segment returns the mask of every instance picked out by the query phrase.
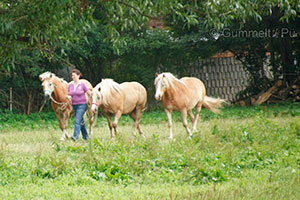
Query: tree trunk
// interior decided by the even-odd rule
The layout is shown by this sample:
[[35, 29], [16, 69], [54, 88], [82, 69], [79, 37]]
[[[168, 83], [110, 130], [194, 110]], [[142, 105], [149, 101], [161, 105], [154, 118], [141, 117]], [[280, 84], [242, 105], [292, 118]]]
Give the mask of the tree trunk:
[[277, 82], [279, 79], [279, 72], [278, 67], [279, 67], [276, 61], [275, 54], [274, 46], [273, 42], [274, 44], [274, 39], [271, 38], [270, 41], [270, 60], [273, 73], [274, 81], [275, 82]]
[[27, 110], [26, 114], [28, 115], [31, 114], [32, 109], [32, 105], [33, 99], [32, 91], [31, 89], [28, 93], [28, 99]]
[[293, 81], [295, 72], [295, 68], [293, 60], [292, 51], [291, 39], [289, 35], [283, 35], [281, 39], [281, 53], [282, 57], [283, 75], [283, 79], [286, 83], [290, 84]]

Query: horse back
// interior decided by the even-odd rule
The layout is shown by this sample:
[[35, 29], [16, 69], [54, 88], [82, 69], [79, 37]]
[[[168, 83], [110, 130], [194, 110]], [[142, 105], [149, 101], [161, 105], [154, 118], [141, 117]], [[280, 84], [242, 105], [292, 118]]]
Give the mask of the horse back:
[[205, 87], [203, 83], [200, 79], [193, 77], [184, 77], [180, 79], [181, 81], [185, 83], [185, 84], [188, 88], [191, 93], [193, 94], [197, 93], [195, 94], [201, 93], [201, 96], [205, 97], [204, 96], [206, 95], [206, 91]]
[[85, 79], [80, 79], [85, 85], [86, 83], [86, 87], [87, 86], [89, 90], [92, 90], [93, 88], [92, 84], [87, 80]]
[[[122, 92], [124, 96], [124, 103], [123, 107], [130, 107], [134, 109], [137, 105], [139, 105], [143, 107], [145, 107], [147, 100], [147, 94], [146, 90], [140, 83], [136, 82], [125, 82], [121, 84], [120, 83], [120, 87]], [[129, 108], [128, 110], [130, 110]]]
[[137, 100], [135, 101], [142, 101], [146, 99], [147, 97], [146, 89], [139, 83], [137, 82], [125, 82], [121, 84], [120, 85], [121, 89], [124, 94], [125, 98], [128, 99], [133, 98]]
[[180, 79], [181, 83], [179, 83], [179, 82], [174, 85], [174, 89], [167, 92], [166, 93], [163, 97], [163, 103], [166, 108], [180, 111], [180, 110], [185, 108], [190, 109], [194, 108], [194, 107], [198, 102], [202, 102], [205, 96], [205, 88], [203, 83], [198, 78], [190, 77], [184, 77]]

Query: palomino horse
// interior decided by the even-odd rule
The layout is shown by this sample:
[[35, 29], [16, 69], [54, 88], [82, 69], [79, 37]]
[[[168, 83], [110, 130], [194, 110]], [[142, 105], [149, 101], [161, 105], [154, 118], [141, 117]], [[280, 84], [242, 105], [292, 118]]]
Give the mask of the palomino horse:
[[[94, 112], [98, 111], [98, 107], [100, 106], [102, 110], [103, 114], [107, 119], [111, 135], [111, 139], [113, 139], [117, 133], [117, 127], [118, 121], [122, 114], [128, 114], [134, 121], [134, 130], [133, 134], [136, 135], [136, 129], [138, 129], [141, 136], [143, 136], [143, 132], [140, 126], [140, 119], [142, 115], [142, 111], [146, 108], [145, 107], [147, 100], [147, 94], [145, 88], [140, 84], [136, 82], [125, 82], [121, 84], [116, 83], [111, 79], [103, 79], [92, 91], [92, 109]], [[115, 115], [114, 122], [112, 122], [112, 115]], [[113, 133], [113, 128], [115, 133]]]
[[[50, 72], [45, 72], [39, 76], [39, 78], [42, 82], [43, 89], [45, 97], [49, 98], [53, 101], [51, 101], [51, 105], [54, 111], [59, 122], [60, 127], [63, 132], [63, 133], [60, 140], [62, 141], [66, 139], [70, 138], [70, 136], [66, 130], [67, 127], [70, 114], [73, 110], [72, 109], [71, 101], [68, 97], [68, 83], [64, 80], [58, 77], [54, 74]], [[89, 128], [89, 133], [92, 134], [92, 125], [94, 120], [94, 116], [92, 111], [91, 108], [91, 99], [87, 94], [88, 104], [88, 111], [90, 127]], [[86, 85], [90, 90], [92, 90], [92, 86], [87, 80], [81, 79]]]
[[[156, 92], [155, 96], [156, 100], [163, 100], [164, 109], [168, 119], [169, 135], [170, 140], [173, 138], [172, 129], [172, 112], [173, 110], [181, 112], [183, 121], [183, 125], [187, 131], [189, 138], [196, 129], [197, 123], [202, 106], [202, 105], [210, 110], [215, 113], [219, 112], [219, 108], [223, 105], [221, 104], [226, 101], [220, 98], [216, 99], [211, 97], [206, 96], [206, 90], [204, 85], [199, 79], [191, 77], [185, 77], [178, 79], [172, 74], [168, 72], [164, 73], [156, 74], [155, 84]], [[187, 115], [188, 114], [193, 124], [192, 131], [188, 128]], [[192, 110], [196, 106], [196, 113], [194, 117]]]

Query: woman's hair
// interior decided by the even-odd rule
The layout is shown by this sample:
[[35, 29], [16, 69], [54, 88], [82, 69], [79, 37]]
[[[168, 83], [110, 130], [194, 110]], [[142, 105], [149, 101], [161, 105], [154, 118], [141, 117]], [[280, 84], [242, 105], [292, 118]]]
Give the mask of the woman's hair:
[[78, 69], [74, 69], [73, 68], [72, 73], [74, 73], [80, 76], [81, 78], [82, 74], [81, 73]]

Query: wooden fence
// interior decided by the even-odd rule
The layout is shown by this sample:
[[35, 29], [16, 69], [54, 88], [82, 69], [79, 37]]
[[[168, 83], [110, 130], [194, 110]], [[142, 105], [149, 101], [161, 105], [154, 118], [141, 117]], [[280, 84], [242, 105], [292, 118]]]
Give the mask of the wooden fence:
[[206, 87], [208, 97], [209, 96], [218, 97], [226, 99], [232, 102], [236, 100], [236, 95], [241, 91], [245, 89], [247, 85], [248, 75], [243, 69], [242, 63], [236, 59], [232, 56], [227, 57], [216, 57], [202, 60], [198, 60], [188, 65], [186, 70], [189, 77], [190, 76], [197, 77], [202, 80]]

